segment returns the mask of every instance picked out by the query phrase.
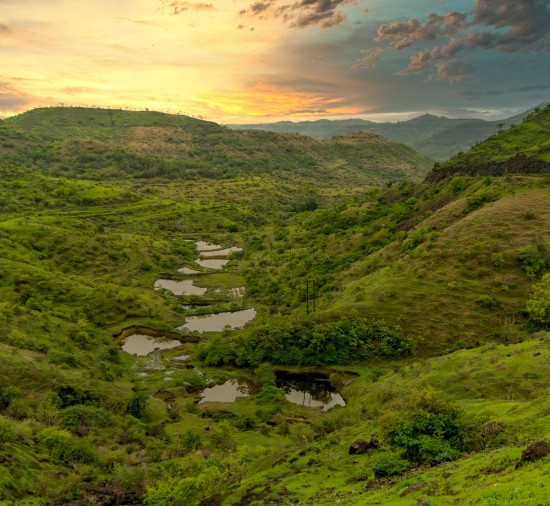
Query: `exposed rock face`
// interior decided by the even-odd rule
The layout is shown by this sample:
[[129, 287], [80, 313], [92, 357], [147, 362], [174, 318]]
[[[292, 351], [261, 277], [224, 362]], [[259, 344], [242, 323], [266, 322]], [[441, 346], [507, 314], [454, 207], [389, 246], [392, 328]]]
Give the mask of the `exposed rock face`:
[[425, 179], [425, 183], [436, 183], [450, 176], [458, 175], [475, 176], [501, 176], [507, 174], [550, 174], [550, 163], [541, 160], [530, 158], [523, 153], [519, 153], [508, 160], [500, 161], [494, 161], [450, 166], [432, 170]]

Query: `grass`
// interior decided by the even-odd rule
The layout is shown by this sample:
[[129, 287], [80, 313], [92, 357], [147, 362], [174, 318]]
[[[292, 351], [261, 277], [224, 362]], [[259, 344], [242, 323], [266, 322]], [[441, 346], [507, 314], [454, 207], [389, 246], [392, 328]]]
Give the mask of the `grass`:
[[[0, 504], [58, 502], [92, 498], [96, 486], [114, 502], [128, 500], [165, 504], [178, 489], [189, 505], [220, 493], [224, 504], [296, 500], [308, 504], [410, 504], [428, 496], [431, 504], [495, 504], [499, 501], [546, 503], [548, 491], [538, 486], [548, 469], [548, 459], [514, 469], [523, 448], [535, 440], [548, 438], [548, 333], [534, 334], [523, 309], [529, 288], [547, 266], [549, 218], [547, 177], [451, 179], [432, 186], [405, 182], [380, 190], [359, 187], [370, 179], [356, 178], [365, 137], [352, 136], [324, 145], [327, 172], [316, 173], [310, 148], [316, 144], [296, 136], [283, 136], [287, 154], [271, 158], [283, 145], [283, 138], [257, 133], [228, 138], [224, 128], [182, 117], [73, 109], [37, 110], [0, 123], [12, 145], [2, 147], [0, 198]], [[348, 406], [325, 412], [289, 403], [280, 392], [268, 389], [273, 379], [268, 364], [253, 370], [203, 367], [194, 355], [197, 346], [190, 342], [161, 354], [162, 370], [148, 369], [151, 359], [131, 357], [121, 352], [115, 334], [134, 324], [168, 331], [182, 323], [181, 299], [152, 290], [155, 279], [167, 275], [180, 279], [176, 269], [191, 265], [198, 254], [190, 239], [244, 247], [223, 273], [198, 275], [198, 282], [212, 290], [247, 285], [247, 294], [235, 304], [256, 307], [260, 324], [277, 315], [298, 321], [305, 311], [304, 280], [315, 281], [316, 319], [327, 320], [349, 313], [402, 325], [415, 344], [415, 354], [399, 360], [379, 360], [342, 366], [338, 382]], [[484, 416], [504, 429], [484, 449], [433, 467], [416, 467], [389, 480], [374, 480], [374, 467], [382, 451], [397, 451], [383, 435], [386, 412], [402, 410], [417, 389], [434, 388], [471, 417]], [[250, 396], [230, 404], [197, 404], [198, 392], [208, 381], [244, 377], [253, 384]], [[186, 180], [156, 173], [179, 153], [192, 149], [212, 175], [195, 173]], [[381, 450], [368, 455], [348, 455], [349, 445], [359, 437], [367, 439], [377, 432], [381, 438]], [[241, 167], [221, 178], [216, 164], [228, 165], [243, 153], [261, 167], [248, 172]], [[304, 148], [296, 170], [279, 170], [284, 160]], [[387, 147], [383, 164], [403, 148], [374, 139]], [[174, 358], [186, 353], [204, 376]], [[233, 307], [230, 300], [220, 297], [215, 311]], [[46, 127], [53, 116], [61, 125], [56, 134]], [[116, 152], [116, 142], [128, 143], [134, 151]], [[216, 337], [238, 343], [239, 331]], [[204, 147], [193, 145], [188, 136], [204, 136]], [[65, 446], [63, 451], [50, 446], [53, 435]], [[543, 258], [540, 269], [530, 263], [534, 254]], [[419, 480], [427, 485], [400, 495]], [[95, 415], [74, 422], [79, 412]], [[394, 171], [406, 176], [398, 162]], [[133, 177], [119, 177], [127, 168]], [[151, 133], [151, 145], [142, 142]]]

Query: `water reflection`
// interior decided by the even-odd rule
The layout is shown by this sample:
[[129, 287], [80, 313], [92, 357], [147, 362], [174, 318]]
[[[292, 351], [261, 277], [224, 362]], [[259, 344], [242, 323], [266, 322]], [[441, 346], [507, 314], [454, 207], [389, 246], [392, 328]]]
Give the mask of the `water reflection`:
[[186, 267], [184, 267], [179, 269], [178, 268], [178, 272], [188, 275], [192, 275], [199, 274], [202, 272], [200, 271]]
[[184, 295], [196, 295], [201, 296], [205, 294], [208, 289], [200, 287], [195, 286], [193, 280], [186, 280], [180, 281], [164, 279], [159, 279], [155, 281], [154, 288], [158, 290], [160, 289], [164, 289], [168, 290], [177, 296]]
[[201, 332], [218, 332], [223, 330], [227, 325], [233, 329], [242, 327], [256, 316], [256, 310], [252, 308], [246, 310], [231, 312], [224, 312], [216, 314], [205, 315], [188, 317], [185, 324], [177, 328], [176, 330], [192, 332], [196, 331]]
[[213, 244], [203, 241], [199, 241], [195, 243], [198, 250], [200, 252], [215, 250], [219, 250], [223, 247], [221, 245]]
[[237, 398], [249, 396], [249, 390], [247, 385], [243, 383], [240, 383], [236, 380], [229, 380], [222, 384], [214, 386], [204, 389], [201, 395], [202, 397], [198, 404], [206, 402], [234, 402]]
[[132, 355], [145, 356], [149, 354], [158, 348], [162, 350], [167, 349], [174, 348], [183, 344], [178, 340], [173, 340], [166, 338], [158, 337], [154, 337], [142, 334], [132, 334], [126, 338], [124, 343], [122, 346], [122, 350]]
[[238, 252], [243, 251], [242, 248], [236, 247], [231, 247], [224, 249], [211, 251], [207, 251], [201, 252], [201, 256], [204, 257], [227, 256], [235, 252]]
[[199, 259], [195, 262], [202, 267], [212, 269], [221, 269], [231, 260], [227, 259]]
[[328, 380], [313, 377], [306, 374], [295, 374], [278, 371], [276, 374], [276, 385], [285, 392], [285, 398], [290, 402], [299, 405], [310, 407], [321, 407], [324, 412], [335, 406], [345, 406], [346, 404], [340, 393], [336, 392]]

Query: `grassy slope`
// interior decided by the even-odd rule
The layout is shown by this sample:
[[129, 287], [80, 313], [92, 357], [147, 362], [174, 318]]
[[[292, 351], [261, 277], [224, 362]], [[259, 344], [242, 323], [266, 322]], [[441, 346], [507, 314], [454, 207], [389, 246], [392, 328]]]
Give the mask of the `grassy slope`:
[[72, 108], [36, 109], [0, 123], [1, 131], [0, 153], [22, 163], [31, 163], [47, 173], [92, 179], [114, 177], [163, 177], [193, 179], [200, 177], [223, 179], [255, 175], [272, 175], [280, 181], [289, 180], [293, 183], [332, 186], [378, 185], [391, 178], [409, 178], [420, 180], [430, 167], [430, 160], [408, 148], [373, 136], [349, 137], [344, 144], [354, 152], [351, 157], [342, 146], [343, 140], [337, 143], [330, 141], [320, 142], [305, 136], [254, 131], [239, 132], [230, 130], [215, 124], [184, 117], [150, 112]]
[[[317, 441], [304, 441], [298, 449], [288, 452], [278, 465], [243, 480], [240, 489], [223, 503], [228, 505], [243, 495], [250, 498], [255, 491], [258, 499], [247, 504], [265, 504], [266, 499], [274, 498], [283, 486], [288, 490], [287, 500], [310, 504], [327, 504], [366, 505], [370, 504], [405, 505], [416, 504], [421, 498], [435, 505], [460, 504], [479, 505], [514, 504], [530, 505], [545, 504], [550, 500], [550, 491], [544, 486], [550, 466], [549, 458], [514, 469], [523, 449], [531, 442], [550, 437], [550, 429], [545, 419], [550, 403], [548, 392], [548, 336], [542, 332], [537, 339], [511, 346], [490, 345], [406, 365], [396, 365], [394, 370], [377, 371], [373, 381], [372, 369], [354, 368], [362, 375], [344, 390], [349, 403], [345, 410], [334, 411], [325, 422], [326, 430]], [[460, 459], [433, 467], [419, 468], [389, 479], [374, 479], [372, 468], [379, 454], [375, 451], [370, 455], [348, 455], [349, 445], [357, 438], [369, 439], [374, 433], [380, 433], [379, 417], [385, 411], [402, 409], [413, 392], [432, 386], [473, 416], [485, 415], [489, 422], [504, 423], [498, 442], [484, 451], [463, 455]], [[407, 492], [409, 485], [420, 482], [420, 486]]]
[[331, 210], [320, 210], [308, 216], [301, 216], [293, 223], [280, 223], [262, 236], [257, 236], [254, 243], [258, 252], [250, 258], [248, 284], [253, 297], [274, 312], [299, 314], [305, 312], [305, 277], [315, 280], [317, 287], [317, 309], [321, 314], [355, 310], [362, 316], [401, 325], [416, 340], [419, 353], [431, 353], [447, 349], [456, 342], [471, 344], [484, 339], [505, 339], [517, 334], [525, 324], [524, 307], [532, 281], [518, 261], [521, 251], [529, 247], [540, 248], [546, 259], [550, 256], [548, 199], [550, 195], [547, 178], [458, 179], [433, 185], [414, 186], [402, 184], [381, 195], [377, 194]]
[[455, 165], [461, 165], [481, 163], [492, 161], [502, 161], [511, 158], [519, 153], [523, 153], [531, 158], [550, 162], [550, 143], [549, 139], [550, 133], [550, 105], [528, 115], [522, 123], [494, 135], [465, 153], [461, 153], [444, 163], [440, 167], [451, 167]]
[[[546, 489], [534, 486], [548, 467], [545, 461], [513, 471], [521, 448], [536, 438], [547, 437], [547, 336], [508, 346], [492, 345], [425, 360], [355, 366], [360, 377], [343, 389], [349, 407], [326, 414], [289, 404], [276, 395], [267, 400], [257, 393], [235, 404], [196, 407], [194, 393], [182, 385], [204, 385], [204, 379], [178, 365], [175, 355], [194, 351], [190, 344], [166, 354], [164, 360], [171, 373], [147, 370], [148, 360], [134, 360], [119, 352], [111, 334], [130, 324], [147, 324], [170, 330], [181, 318], [175, 299], [150, 290], [158, 274], [190, 264], [196, 252], [183, 240], [191, 236], [244, 245], [250, 252], [248, 284], [262, 287], [255, 295], [263, 312], [303, 312], [302, 281], [310, 273], [322, 280], [318, 309], [339, 314], [354, 308], [366, 316], [401, 322], [416, 341], [418, 355], [448, 348], [460, 339], [471, 342], [490, 340], [496, 334], [509, 342], [529, 337], [521, 315], [530, 280], [517, 263], [518, 249], [538, 241], [548, 246], [548, 187], [546, 178], [475, 180], [455, 179], [435, 186], [398, 184], [385, 193], [360, 194], [354, 202], [293, 217], [283, 209], [293, 197], [295, 180], [282, 185], [275, 178], [237, 178], [226, 180], [109, 180], [98, 182], [60, 178], [12, 163], [0, 162], [2, 172], [0, 229], [1, 297], [0, 359], [0, 504], [54, 501], [65, 504], [102, 493], [119, 502], [143, 502], [145, 487], [168, 494], [167, 479], [200, 486], [188, 505], [219, 492], [233, 505], [254, 488], [260, 505], [284, 485], [298, 500], [332, 504], [338, 499], [349, 504], [409, 504], [429, 489], [397, 497], [413, 481], [436, 482], [433, 504], [446, 504], [457, 497], [464, 503], [489, 504], [514, 500], [546, 502]], [[413, 386], [433, 385], [472, 413], [490, 412], [493, 420], [506, 422], [509, 430], [498, 448], [430, 469], [415, 471], [391, 483], [376, 483], [380, 490], [365, 493], [365, 480], [372, 479], [372, 457], [349, 458], [346, 451], [353, 439], [377, 432], [383, 410], [400, 406]], [[72, 426], [74, 414], [59, 396], [69, 386], [81, 397], [76, 406], [91, 406], [101, 414], [99, 421]], [[71, 451], [61, 455], [44, 442], [47, 427], [73, 430], [60, 436]], [[140, 421], [128, 416], [126, 408], [136, 389], [150, 397]], [[251, 372], [204, 369], [208, 378], [245, 376], [260, 382]], [[186, 448], [185, 437], [191, 432], [200, 438], [198, 455]], [[78, 461], [81, 445], [95, 454], [93, 462]], [[494, 490], [493, 475], [497, 475], [503, 488]], [[423, 224], [429, 232], [415, 235]]]

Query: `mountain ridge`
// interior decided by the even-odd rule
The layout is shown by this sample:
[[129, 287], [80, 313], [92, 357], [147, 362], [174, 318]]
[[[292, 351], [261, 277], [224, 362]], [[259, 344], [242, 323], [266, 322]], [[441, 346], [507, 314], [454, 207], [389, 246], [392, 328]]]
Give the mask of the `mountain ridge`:
[[379, 123], [361, 119], [333, 120], [319, 120], [315, 121], [266, 123], [253, 125], [227, 125], [231, 128], [240, 129], [260, 129], [300, 133], [317, 138], [328, 138], [351, 131], [370, 130], [391, 139], [407, 144], [417, 151], [437, 161], [443, 161], [460, 151], [468, 148], [492, 135], [495, 131], [521, 121], [528, 114], [534, 109], [532, 109], [503, 120], [491, 121], [480, 119], [451, 119], [444, 116], [437, 116], [430, 114], [424, 114], [406, 121]]

